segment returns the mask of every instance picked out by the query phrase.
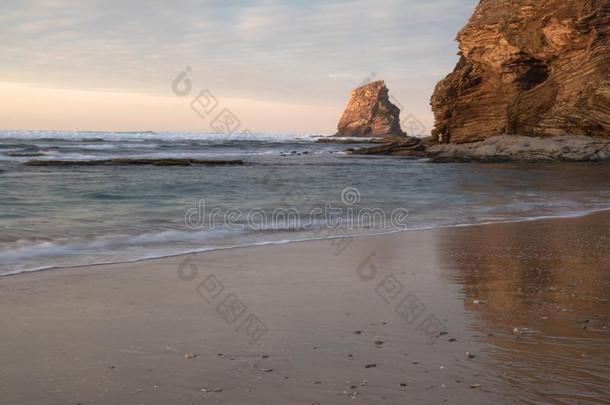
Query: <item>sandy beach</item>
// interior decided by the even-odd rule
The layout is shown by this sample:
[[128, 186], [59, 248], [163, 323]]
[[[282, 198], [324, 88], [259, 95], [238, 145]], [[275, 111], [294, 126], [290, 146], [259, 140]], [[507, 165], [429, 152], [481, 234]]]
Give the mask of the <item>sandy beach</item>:
[[574, 405], [610, 404], [610, 0], [226, 1], [125, 2], [52, 0], [1, 1], [0, 152], [0, 405], [341, 405], [345, 404]]
[[607, 268], [610, 261], [609, 212], [584, 217], [428, 230], [333, 241], [329, 240], [243, 248], [132, 263], [60, 269], [0, 278], [0, 403], [4, 404], [309, 404], [374, 403], [471, 404], [504, 403], [610, 403], [610, 273]]

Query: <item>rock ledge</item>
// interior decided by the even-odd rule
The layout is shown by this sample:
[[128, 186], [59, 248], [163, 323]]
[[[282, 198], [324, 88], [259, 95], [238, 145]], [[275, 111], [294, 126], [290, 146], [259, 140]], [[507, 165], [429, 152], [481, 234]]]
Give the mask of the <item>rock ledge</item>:
[[530, 163], [543, 162], [610, 162], [610, 139], [596, 138], [581, 136], [567, 136], [547, 137], [543, 138], [511, 135], [504, 135], [489, 138], [483, 141], [465, 144], [440, 144], [434, 145], [427, 149], [426, 154], [435, 162], [488, 162], [492, 163], [501, 162], [526, 162]]

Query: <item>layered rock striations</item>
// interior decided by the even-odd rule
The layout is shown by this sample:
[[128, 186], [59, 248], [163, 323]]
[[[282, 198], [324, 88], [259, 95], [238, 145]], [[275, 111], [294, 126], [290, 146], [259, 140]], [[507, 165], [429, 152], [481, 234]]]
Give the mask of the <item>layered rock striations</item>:
[[469, 22], [457, 36], [461, 57], [454, 71], [438, 84], [431, 101], [436, 123], [433, 132], [434, 138], [446, 143], [464, 143], [484, 140], [495, 135], [512, 134], [531, 136], [567, 135], [582, 135], [610, 137], [610, 0], [481, 0]]
[[390, 102], [388, 89], [383, 81], [376, 81], [358, 88], [352, 91], [350, 99], [338, 125], [338, 133], [334, 136], [347, 137], [372, 137], [403, 136], [406, 134], [401, 130], [400, 123], [400, 109]]

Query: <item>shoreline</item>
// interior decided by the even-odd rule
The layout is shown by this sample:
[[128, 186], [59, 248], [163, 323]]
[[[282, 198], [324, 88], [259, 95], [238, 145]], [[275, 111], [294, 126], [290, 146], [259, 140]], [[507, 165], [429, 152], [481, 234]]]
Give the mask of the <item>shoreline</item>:
[[406, 229], [385, 231], [378, 233], [357, 234], [346, 236], [325, 237], [317, 238], [274, 241], [270, 241], [248, 244], [216, 247], [212, 247], [180, 253], [134, 259], [134, 260], [93, 263], [81, 265], [65, 266], [53, 266], [24, 270], [19, 270], [12, 272], [0, 274], [0, 279], [44, 272], [68, 269], [93, 267], [110, 265], [135, 264], [156, 260], [180, 257], [196, 254], [205, 254], [220, 251], [258, 247], [287, 245], [312, 242], [329, 241], [338, 239], [355, 238], [362, 238], [396, 234], [414, 232], [430, 231], [446, 229], [462, 228], [503, 224], [522, 223], [587, 217], [595, 214], [610, 212], [610, 206], [609, 208], [597, 209], [571, 214], [558, 214], [554, 215], [496, 221], [487, 221], [487, 222], [432, 226], [413, 229]]
[[[9, 403], [144, 403], [153, 404], [205, 402], [211, 404], [326, 403], [402, 403], [406, 402], [513, 403], [515, 396], [531, 402], [553, 402], [564, 398], [598, 400], [609, 394], [610, 280], [606, 265], [610, 260], [610, 240], [606, 233], [610, 211], [581, 217], [439, 229], [355, 238], [343, 254], [336, 255], [332, 240], [218, 251], [123, 264], [77, 267], [37, 273], [33, 277], [0, 277], [0, 357], [0, 394]], [[243, 324], [253, 314], [267, 330], [252, 343]], [[232, 319], [221, 307], [229, 296], [244, 304], [239, 319]], [[411, 298], [421, 309], [417, 319], [399, 310], [401, 301]], [[428, 319], [439, 321], [443, 328], [429, 329]]]

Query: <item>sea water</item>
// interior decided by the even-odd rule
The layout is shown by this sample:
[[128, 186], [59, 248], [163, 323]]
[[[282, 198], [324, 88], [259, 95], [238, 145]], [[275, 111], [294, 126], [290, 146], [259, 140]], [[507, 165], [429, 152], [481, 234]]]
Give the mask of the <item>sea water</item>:
[[[593, 211], [610, 209], [610, 165], [578, 164], [434, 164], [422, 159], [350, 155], [344, 150], [362, 145], [316, 144], [316, 137], [308, 135], [254, 134], [229, 136], [222, 134], [146, 132], [111, 132], [0, 131], [0, 275], [58, 267], [129, 261], [230, 247], [454, 226], [461, 226], [492, 222], [518, 221], [549, 217], [582, 215]], [[157, 158], [242, 159], [243, 165], [211, 166], [25, 166], [28, 160], [91, 160], [112, 158]], [[371, 213], [385, 212], [386, 218], [372, 221]], [[395, 212], [403, 213], [399, 224], [390, 219]], [[298, 213], [295, 220], [278, 220], [293, 212]], [[368, 210], [366, 222], [361, 220], [363, 210]], [[321, 215], [331, 209], [334, 215]], [[279, 211], [285, 216], [274, 216]]]

